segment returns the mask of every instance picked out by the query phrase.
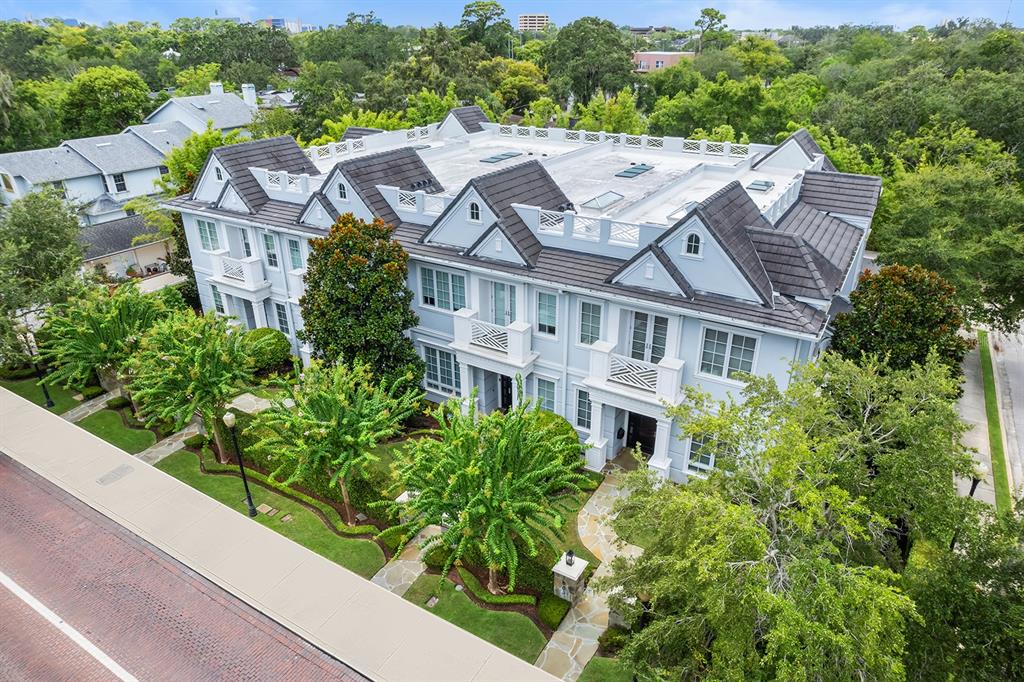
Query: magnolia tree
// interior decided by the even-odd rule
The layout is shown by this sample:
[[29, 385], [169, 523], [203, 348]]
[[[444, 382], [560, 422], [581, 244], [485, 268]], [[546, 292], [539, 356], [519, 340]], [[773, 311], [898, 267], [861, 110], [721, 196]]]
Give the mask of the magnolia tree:
[[278, 386], [283, 389], [270, 408], [258, 414], [250, 427], [251, 431], [262, 436], [253, 447], [277, 462], [279, 467], [271, 474], [276, 478], [284, 477], [284, 483], [305, 482], [326, 476], [340, 489], [345, 505], [346, 524], [353, 525], [353, 513], [349, 496], [348, 483], [352, 475], [364, 472], [368, 466], [379, 459], [373, 449], [381, 442], [398, 434], [404, 421], [416, 411], [422, 396], [411, 373], [396, 380], [376, 382], [367, 365], [358, 362], [350, 367], [340, 363], [330, 367], [313, 360], [295, 383], [279, 381]]
[[508, 572], [510, 590], [515, 588], [521, 546], [531, 556], [536, 556], [540, 544], [551, 545], [550, 535], [558, 536], [563, 521], [554, 501], [578, 492], [584, 477], [580, 472], [582, 448], [575, 433], [568, 434], [536, 406], [522, 398], [521, 386], [518, 406], [508, 411], [482, 415], [477, 412], [475, 393], [464, 403], [454, 399], [431, 411], [439, 426], [430, 437], [417, 440], [398, 462], [398, 474], [412, 495], [407, 503], [392, 506], [406, 521], [383, 532], [400, 538], [402, 546], [428, 525], [439, 524], [446, 529], [423, 543], [424, 550], [440, 545], [447, 553], [444, 569], [446, 573], [457, 559], [481, 557], [489, 570], [488, 590], [500, 594], [499, 572]]
[[253, 382], [251, 355], [259, 354], [252, 344], [264, 343], [258, 339], [246, 339], [245, 334], [231, 326], [227, 319], [210, 313], [203, 317], [184, 311], [159, 321], [145, 334], [131, 363], [133, 375], [132, 389], [135, 397], [141, 404], [140, 414], [151, 424], [169, 420], [178, 429], [182, 428], [198, 413], [205, 428], [214, 436], [221, 460], [226, 462], [226, 453], [215, 421], [223, 415], [226, 403], [238, 393], [239, 386]]

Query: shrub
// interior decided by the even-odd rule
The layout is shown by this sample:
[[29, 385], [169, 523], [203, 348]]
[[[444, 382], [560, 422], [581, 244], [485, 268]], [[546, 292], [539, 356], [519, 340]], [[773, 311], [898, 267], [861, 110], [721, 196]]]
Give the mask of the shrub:
[[87, 386], [81, 389], [81, 393], [84, 399], [88, 400], [89, 399], [95, 398], [105, 393], [105, 390], [100, 386]]
[[432, 547], [422, 555], [421, 559], [428, 568], [438, 572], [442, 570], [447, 556], [446, 548], [439, 544]]
[[538, 554], [534, 557], [530, 557], [527, 553], [525, 546], [521, 546], [521, 541], [517, 539], [516, 543], [520, 546], [520, 564], [518, 569], [517, 578], [518, 583], [536, 590], [543, 594], [553, 592], [553, 578], [551, 569], [559, 559], [559, 554], [545, 545], [538, 545]]
[[[568, 420], [560, 415], [546, 410], [540, 410], [540, 425], [544, 427], [550, 427], [554, 433], [554, 437], [566, 436], [579, 443], [579, 434]], [[581, 458], [574, 456], [573, 462], [582, 462]], [[578, 454], [581, 456], [583, 451], [581, 447]]]
[[459, 565], [456, 570], [466, 587], [476, 597], [485, 603], [494, 604], [524, 604], [531, 605], [535, 604], [536, 599], [532, 595], [516, 594], [494, 595], [489, 592], [469, 570]]
[[118, 396], [108, 400], [105, 404], [107, 408], [114, 410], [119, 410], [124, 408], [131, 407], [132, 403], [129, 399], [123, 396]]
[[562, 620], [571, 607], [571, 603], [563, 599], [552, 593], [543, 593], [540, 597], [538, 605], [538, 613], [541, 620], [552, 629], [557, 629]]
[[[348, 489], [352, 505], [357, 509], [365, 512], [372, 509], [373, 503], [394, 499], [390, 494], [392, 482], [388, 474], [371, 466], [365, 470], [364, 475], [353, 475], [348, 484]], [[337, 489], [336, 485], [331, 487]]]
[[256, 373], [263, 373], [280, 368], [289, 362], [291, 355], [291, 344], [287, 337], [281, 331], [271, 328], [257, 328], [246, 333], [245, 339], [254, 345], [262, 339], [266, 339], [258, 349], [253, 349], [250, 354], [253, 364], [253, 368]]
[[619, 627], [610, 627], [598, 638], [601, 653], [606, 656], [615, 656], [628, 644], [630, 637], [630, 632]]
[[188, 448], [199, 449], [205, 447], [208, 438], [205, 434], [197, 433], [183, 440], [183, 444]]
[[20, 380], [34, 377], [36, 372], [32, 366], [23, 366], [25, 367], [3, 368], [0, 372], [0, 379], [13, 380]]

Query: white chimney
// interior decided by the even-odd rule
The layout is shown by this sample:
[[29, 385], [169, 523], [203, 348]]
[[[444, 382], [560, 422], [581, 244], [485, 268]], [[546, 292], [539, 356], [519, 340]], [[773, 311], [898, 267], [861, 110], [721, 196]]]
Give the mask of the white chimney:
[[223, 83], [219, 82], [211, 82], [209, 86], [211, 96], [212, 95], [223, 95], [224, 92]]
[[246, 83], [241, 85], [242, 98], [245, 104], [251, 107], [255, 108], [257, 105], [256, 90], [254, 84]]

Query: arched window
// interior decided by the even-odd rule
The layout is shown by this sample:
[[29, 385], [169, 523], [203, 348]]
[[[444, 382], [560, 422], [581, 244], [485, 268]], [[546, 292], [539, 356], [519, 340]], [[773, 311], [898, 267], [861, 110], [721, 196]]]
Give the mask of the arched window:
[[480, 222], [481, 219], [480, 214], [480, 209], [479, 205], [475, 202], [471, 202], [469, 205], [468, 212], [469, 220], [473, 222]]
[[341, 200], [347, 200], [347, 189], [345, 184], [339, 182], [338, 187], [338, 198]]
[[692, 233], [686, 237], [685, 253], [686, 255], [699, 256], [701, 255], [702, 244], [700, 234]]
[[223, 181], [223, 176], [222, 169], [219, 167], [215, 166], [215, 173], [216, 179], [218, 182]]

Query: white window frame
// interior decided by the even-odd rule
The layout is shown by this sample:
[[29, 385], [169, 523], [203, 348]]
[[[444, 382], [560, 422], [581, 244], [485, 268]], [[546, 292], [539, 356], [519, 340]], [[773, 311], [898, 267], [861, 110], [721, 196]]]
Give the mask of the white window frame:
[[[704, 379], [736, 386], [742, 386], [744, 382], [728, 376], [730, 359], [732, 351], [734, 336], [741, 336], [755, 339], [755, 347], [749, 374], [756, 376], [760, 351], [762, 346], [762, 334], [747, 329], [738, 330], [710, 325], [701, 325], [695, 367], [695, 375]], [[702, 367], [702, 359], [705, 343], [706, 330], [711, 330], [728, 334], [723, 367], [723, 372], [721, 376], [705, 372]]]
[[[429, 390], [439, 394], [461, 397], [461, 371], [459, 362], [455, 353], [432, 345], [424, 344], [422, 356], [426, 367], [424, 377], [424, 386]], [[454, 385], [450, 387], [441, 383], [441, 354], [448, 354], [452, 360], [452, 377]], [[437, 380], [433, 381], [429, 378], [430, 370], [430, 361], [429, 356], [430, 352], [437, 353]]]
[[[575, 342], [578, 347], [589, 349], [595, 343], [603, 338], [603, 332], [605, 321], [604, 306], [603, 302], [598, 301], [591, 299], [580, 298], [577, 305], [577, 320]], [[582, 340], [583, 322], [583, 307], [584, 303], [597, 306], [600, 311], [600, 317], [597, 337], [594, 341], [587, 343]]]
[[[712, 452], [709, 456], [710, 458], [710, 463], [706, 464], [694, 460], [693, 455], [693, 449], [694, 441], [697, 437], [691, 435], [688, 440], [687, 447], [687, 465], [686, 470], [687, 474], [705, 475], [715, 468], [715, 456]], [[706, 444], [708, 439], [704, 437], [699, 437], [701, 447]]]
[[[536, 317], [537, 323], [536, 325], [537, 333], [551, 339], [557, 339], [560, 325], [559, 322], [559, 296], [557, 292], [542, 290], [538, 290], [535, 300], [536, 302]], [[541, 304], [541, 296], [550, 296], [554, 298], [554, 332], [545, 331], [541, 330], [541, 322], [540, 318]]]
[[220, 167], [215, 165], [214, 168], [215, 180], [218, 182], [224, 182], [223, 172]]
[[248, 230], [241, 226], [239, 229], [241, 245], [244, 257], [248, 258], [252, 257], [253, 253], [252, 246], [249, 237]]
[[339, 182], [337, 186], [337, 197], [339, 201], [349, 202], [348, 191], [347, 187], [344, 182]]
[[[419, 265], [419, 271], [417, 300], [420, 306], [433, 310], [449, 313], [455, 312], [463, 307], [469, 307], [469, 278], [466, 273], [431, 265]], [[443, 272], [447, 274], [449, 279], [448, 283], [450, 308], [446, 308], [438, 305], [437, 272]], [[434, 295], [434, 304], [428, 303], [424, 300], [425, 291], [424, 284], [425, 271], [432, 271], [431, 279]], [[463, 305], [456, 307], [455, 288], [453, 284], [453, 277], [461, 277], [463, 281], [462, 291]]]
[[276, 301], [273, 301], [276, 322], [278, 330], [285, 334], [287, 336], [291, 336], [291, 327], [287, 305]]
[[[208, 252], [220, 251], [220, 239], [219, 230], [216, 222], [203, 219], [197, 217], [196, 221], [201, 250]], [[204, 228], [206, 231], [206, 239], [204, 239]]]
[[[288, 238], [287, 241], [289, 264], [292, 270], [300, 270], [304, 267], [301, 243], [298, 239], [292, 238]], [[294, 263], [297, 257], [298, 264]], [[295, 247], [293, 251], [293, 246]]]
[[[703, 235], [696, 231], [689, 231], [683, 236], [682, 243], [681, 255], [688, 258], [695, 259], [703, 259], [703, 251], [706, 240]], [[696, 236], [698, 240], [698, 250], [695, 254], [689, 252], [689, 241], [691, 236]]]
[[[574, 426], [579, 430], [589, 433], [593, 431], [593, 399], [591, 393], [588, 389], [576, 386], [573, 394], [574, 398], [573, 421]], [[580, 396], [581, 392], [587, 394], [587, 403], [588, 407], [586, 415], [587, 426], [581, 425], [580, 420], [582, 415], [580, 407]]]
[[[116, 173], [112, 175], [112, 180], [114, 185], [115, 193], [123, 193], [127, 192], [127, 184], [126, 179], [124, 173]], [[118, 180], [120, 177], [120, 181]]]
[[[278, 253], [276, 241], [273, 234], [269, 232], [262, 232], [262, 238], [267, 266], [273, 269], [279, 269], [280, 263], [280, 257]], [[273, 262], [270, 261], [273, 256]]]
[[[556, 378], [535, 373], [533, 385], [534, 391], [534, 397], [541, 408], [549, 411], [558, 414], [558, 381]], [[552, 387], [551, 398], [552, 404], [550, 408], [544, 406], [540, 393], [540, 382], [542, 381], [550, 383]]]
[[218, 290], [217, 286], [211, 284], [212, 300], [213, 300], [214, 310], [218, 315], [226, 315], [226, 306], [223, 298], [223, 294]]
[[655, 64], [654, 68], [656, 69], [660, 69], [664, 67], [665, 63], [663, 60], [655, 60]]
[[[479, 202], [471, 200], [467, 206], [467, 219], [469, 223], [480, 224], [482, 221], [482, 214]], [[475, 207], [476, 218], [473, 217], [474, 209]]]

